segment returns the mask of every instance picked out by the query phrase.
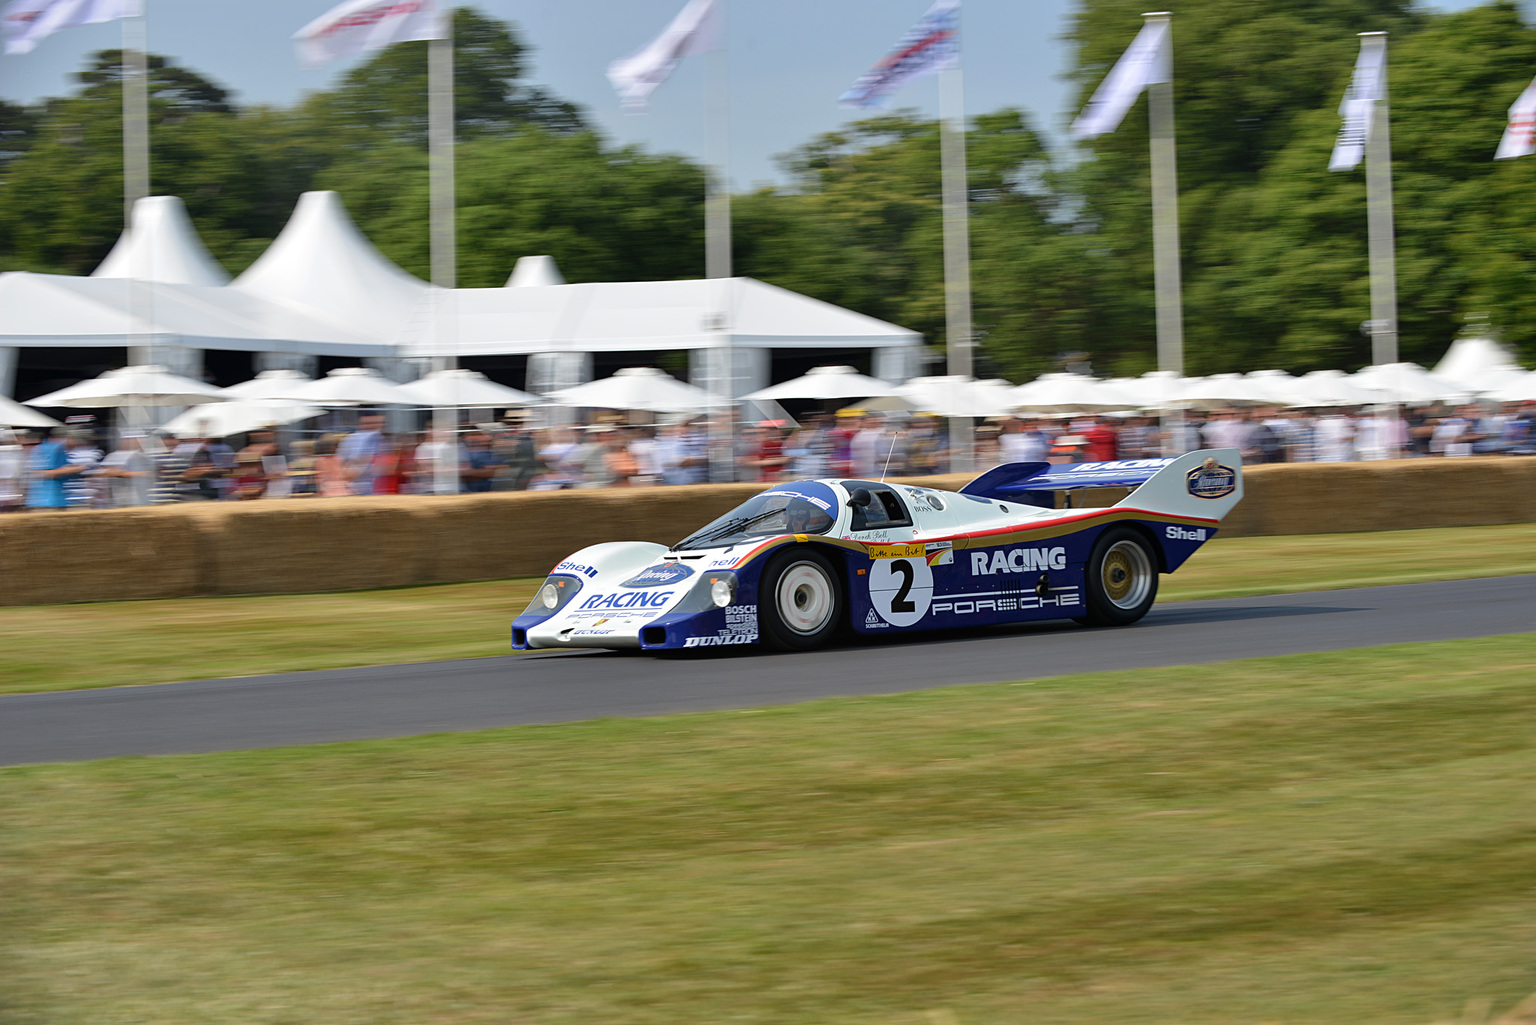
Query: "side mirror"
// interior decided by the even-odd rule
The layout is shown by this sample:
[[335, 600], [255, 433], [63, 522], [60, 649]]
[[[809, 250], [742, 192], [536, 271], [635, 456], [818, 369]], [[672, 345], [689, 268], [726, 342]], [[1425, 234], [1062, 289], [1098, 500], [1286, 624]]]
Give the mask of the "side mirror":
[[866, 489], [861, 487], [854, 490], [851, 495], [849, 501], [850, 508], [863, 508], [869, 506], [872, 501], [872, 494]]

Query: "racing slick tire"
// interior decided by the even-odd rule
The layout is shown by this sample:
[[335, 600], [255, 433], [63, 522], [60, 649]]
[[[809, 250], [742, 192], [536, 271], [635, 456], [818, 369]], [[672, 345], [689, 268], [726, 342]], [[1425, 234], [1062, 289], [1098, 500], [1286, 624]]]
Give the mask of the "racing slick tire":
[[763, 636], [769, 645], [784, 650], [804, 651], [820, 646], [837, 634], [845, 617], [843, 588], [840, 576], [827, 558], [810, 547], [796, 545], [775, 556], [764, 570], [759, 591], [759, 617]]
[[1076, 618], [1076, 622], [1090, 626], [1124, 626], [1141, 619], [1155, 602], [1158, 586], [1157, 559], [1145, 537], [1133, 528], [1117, 527], [1105, 531], [1093, 547], [1086, 569], [1086, 596], [1087, 614]]

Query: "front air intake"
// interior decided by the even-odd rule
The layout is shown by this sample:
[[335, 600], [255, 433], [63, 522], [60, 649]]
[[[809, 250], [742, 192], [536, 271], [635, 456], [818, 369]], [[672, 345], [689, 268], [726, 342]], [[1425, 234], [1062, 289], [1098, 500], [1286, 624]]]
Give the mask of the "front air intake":
[[641, 629], [640, 637], [642, 646], [665, 646], [667, 638], [665, 626], [648, 626]]

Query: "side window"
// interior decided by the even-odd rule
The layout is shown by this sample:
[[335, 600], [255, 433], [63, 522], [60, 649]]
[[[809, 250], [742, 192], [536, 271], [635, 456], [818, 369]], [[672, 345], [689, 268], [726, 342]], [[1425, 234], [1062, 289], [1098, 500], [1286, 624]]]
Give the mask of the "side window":
[[898, 495], [891, 488], [860, 482], [845, 482], [850, 491], [862, 486], [870, 492], [872, 501], [867, 506], [853, 509], [851, 525], [852, 531], [859, 531], [909, 526], [913, 523], [910, 514]]

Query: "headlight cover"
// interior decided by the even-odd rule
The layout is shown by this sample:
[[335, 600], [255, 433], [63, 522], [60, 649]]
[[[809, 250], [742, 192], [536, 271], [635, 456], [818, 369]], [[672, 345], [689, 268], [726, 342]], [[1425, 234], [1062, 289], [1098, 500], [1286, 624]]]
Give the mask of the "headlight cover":
[[575, 576], [563, 574], [551, 574], [539, 588], [523, 615], [546, 619], [556, 614], [570, 602], [582, 588], [582, 580]]
[[723, 608], [733, 604], [735, 597], [735, 579], [733, 575], [729, 576], [722, 574], [713, 580], [710, 586], [710, 597], [716, 607]]

